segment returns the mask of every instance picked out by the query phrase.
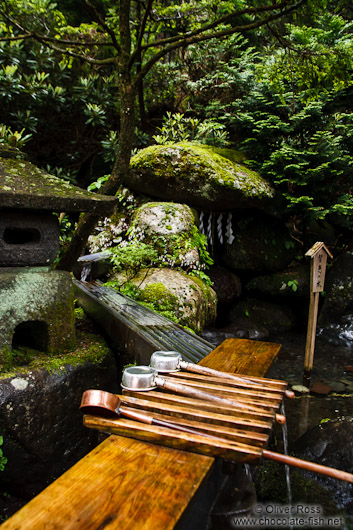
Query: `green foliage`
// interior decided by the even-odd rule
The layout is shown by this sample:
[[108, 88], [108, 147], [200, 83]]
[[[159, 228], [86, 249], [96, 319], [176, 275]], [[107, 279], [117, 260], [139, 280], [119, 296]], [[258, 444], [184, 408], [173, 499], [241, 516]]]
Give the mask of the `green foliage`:
[[128, 278], [130, 279], [136, 275], [141, 268], [148, 267], [154, 264], [158, 258], [158, 254], [152, 245], [141, 242], [131, 241], [120, 245], [111, 249], [110, 259], [114, 267], [114, 270], [118, 272], [124, 270]]
[[99, 190], [105, 182], [109, 179], [109, 175], [102, 175], [104, 176], [100, 177], [95, 181], [90, 184], [87, 188], [88, 191], [92, 191]]
[[[116, 88], [116, 75], [109, 67], [101, 68], [98, 76], [93, 67], [83, 66], [78, 62], [40, 44], [26, 40], [0, 41], [0, 102], [7, 140], [18, 147], [25, 145], [25, 149], [35, 163], [44, 168], [48, 165], [60, 168], [62, 172], [61, 177], [80, 172], [81, 182], [89, 181], [95, 164], [110, 170], [111, 157], [107, 155], [108, 145], [102, 146], [102, 142], [111, 142], [117, 114], [119, 110], [114, 99]], [[63, 31], [66, 26], [64, 17], [57, 11], [53, 14], [45, 13], [45, 7], [49, 2], [37, 1], [16, 4], [16, 16], [21, 17], [26, 24], [41, 31], [45, 23], [55, 36], [57, 30]], [[0, 25], [0, 39], [10, 35], [10, 26]], [[80, 27], [80, 36], [91, 35], [92, 27]], [[91, 53], [95, 55], [99, 51], [91, 49]]]
[[201, 270], [195, 269], [191, 269], [188, 274], [191, 276], [197, 277], [198, 278], [203, 281], [206, 285], [212, 286], [212, 282], [209, 276]]
[[0, 142], [20, 149], [30, 140], [32, 134], [25, 134], [24, 135], [25, 131], [24, 127], [21, 131], [12, 131], [11, 127], [7, 127], [6, 125], [0, 125]]
[[[4, 456], [3, 451], [0, 447], [0, 471], [4, 471], [6, 463], [7, 463], [8, 459]], [[2, 445], [3, 445], [3, 436], [0, 436], [0, 446]]]
[[198, 118], [186, 117], [184, 114], [178, 113], [173, 114], [168, 111], [166, 115], [163, 119], [163, 126], [159, 128], [160, 134], [152, 136], [157, 144], [177, 143], [183, 141], [193, 141], [221, 147], [228, 145], [228, 135], [224, 125], [211, 119], [201, 122]]
[[298, 280], [289, 280], [287, 283], [288, 287], [291, 287], [294, 293], [295, 292], [296, 292], [298, 288], [298, 284], [299, 284]]
[[176, 296], [169, 292], [165, 286], [160, 282], [147, 285], [142, 289], [132, 282], [129, 281], [122, 284], [117, 281], [107, 281], [104, 285], [116, 290], [129, 297], [137, 301], [146, 307], [158, 313], [172, 321], [178, 323], [178, 319], [175, 312], [178, 306], [178, 300]]

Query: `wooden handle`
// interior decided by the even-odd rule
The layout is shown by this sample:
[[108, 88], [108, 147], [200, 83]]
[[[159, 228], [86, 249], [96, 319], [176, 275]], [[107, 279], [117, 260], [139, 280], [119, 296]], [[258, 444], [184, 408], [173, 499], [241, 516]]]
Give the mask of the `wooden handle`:
[[325, 466], [308, 461], [303, 460], [298, 458], [285, 455], [267, 450], [263, 450], [263, 457], [288, 465], [299, 468], [316, 473], [326, 475], [333, 478], [351, 483], [353, 483], [353, 474], [348, 473], [337, 469]]
[[276, 422], [281, 425], [284, 425], [286, 422], [286, 416], [281, 414], [276, 414], [275, 417]]
[[189, 434], [194, 434], [208, 438], [218, 442], [224, 442], [224, 439], [221, 437], [208, 434], [186, 426], [160, 419], [158, 419], [148, 414], [142, 413], [138, 411], [128, 408], [120, 406], [117, 410], [117, 414], [122, 416], [145, 424], [154, 425], [188, 433]]
[[195, 398], [204, 400], [226, 406], [245, 409], [245, 410], [253, 412], [257, 412], [263, 414], [268, 414], [265, 410], [258, 407], [253, 406], [249, 404], [225, 398], [206, 392], [200, 390], [188, 385], [184, 385], [180, 383], [175, 383], [169, 380], [156, 376], [155, 381], [156, 385], [170, 391], [188, 396]]
[[[259, 386], [263, 386], [261, 383], [247, 378], [235, 375], [230, 373], [217, 370], [204, 366], [198, 364], [190, 363], [186, 361], [181, 361], [179, 364], [180, 368], [183, 370], [194, 373], [208, 375], [218, 377], [235, 381], [239, 383], [247, 383]], [[289, 398], [294, 398], [294, 392], [289, 390], [285, 390], [284, 395]], [[264, 389], [268, 391], [281, 391], [278, 389], [269, 388], [264, 386]]]

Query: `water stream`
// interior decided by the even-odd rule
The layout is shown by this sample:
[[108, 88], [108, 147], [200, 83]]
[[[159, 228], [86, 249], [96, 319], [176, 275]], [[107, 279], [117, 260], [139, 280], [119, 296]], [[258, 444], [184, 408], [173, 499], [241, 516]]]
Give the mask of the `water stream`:
[[[285, 465], [285, 472], [287, 489], [287, 493], [288, 505], [291, 506], [292, 504], [292, 493], [291, 489], [290, 472], [290, 467], [289, 465]], [[288, 448], [288, 432], [287, 425], [286, 423], [282, 425], [283, 447], [283, 451], [285, 455], [289, 455]], [[286, 415], [284, 402], [282, 402], [281, 408], [281, 412], [285, 417]]]

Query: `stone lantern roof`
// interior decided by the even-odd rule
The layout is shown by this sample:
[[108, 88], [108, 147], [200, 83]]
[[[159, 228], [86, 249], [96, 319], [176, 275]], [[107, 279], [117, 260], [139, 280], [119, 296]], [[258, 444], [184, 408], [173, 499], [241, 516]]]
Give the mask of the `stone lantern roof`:
[[39, 211], [64, 212], [70, 213], [87, 211], [99, 215], [109, 215], [117, 203], [117, 198], [101, 195], [84, 190], [46, 172], [22, 158], [20, 152], [14, 153], [0, 149], [0, 209], [32, 210]]

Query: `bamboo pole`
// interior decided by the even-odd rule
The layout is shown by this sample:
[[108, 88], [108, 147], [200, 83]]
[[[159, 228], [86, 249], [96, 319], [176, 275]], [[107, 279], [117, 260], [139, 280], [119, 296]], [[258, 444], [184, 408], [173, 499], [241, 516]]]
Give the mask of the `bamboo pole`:
[[325, 475], [336, 479], [348, 482], [353, 484], [353, 475], [347, 472], [343, 471], [304, 460], [294, 457], [277, 453], [267, 450], [263, 450], [263, 457], [288, 465], [300, 468], [309, 471], [316, 473]]

